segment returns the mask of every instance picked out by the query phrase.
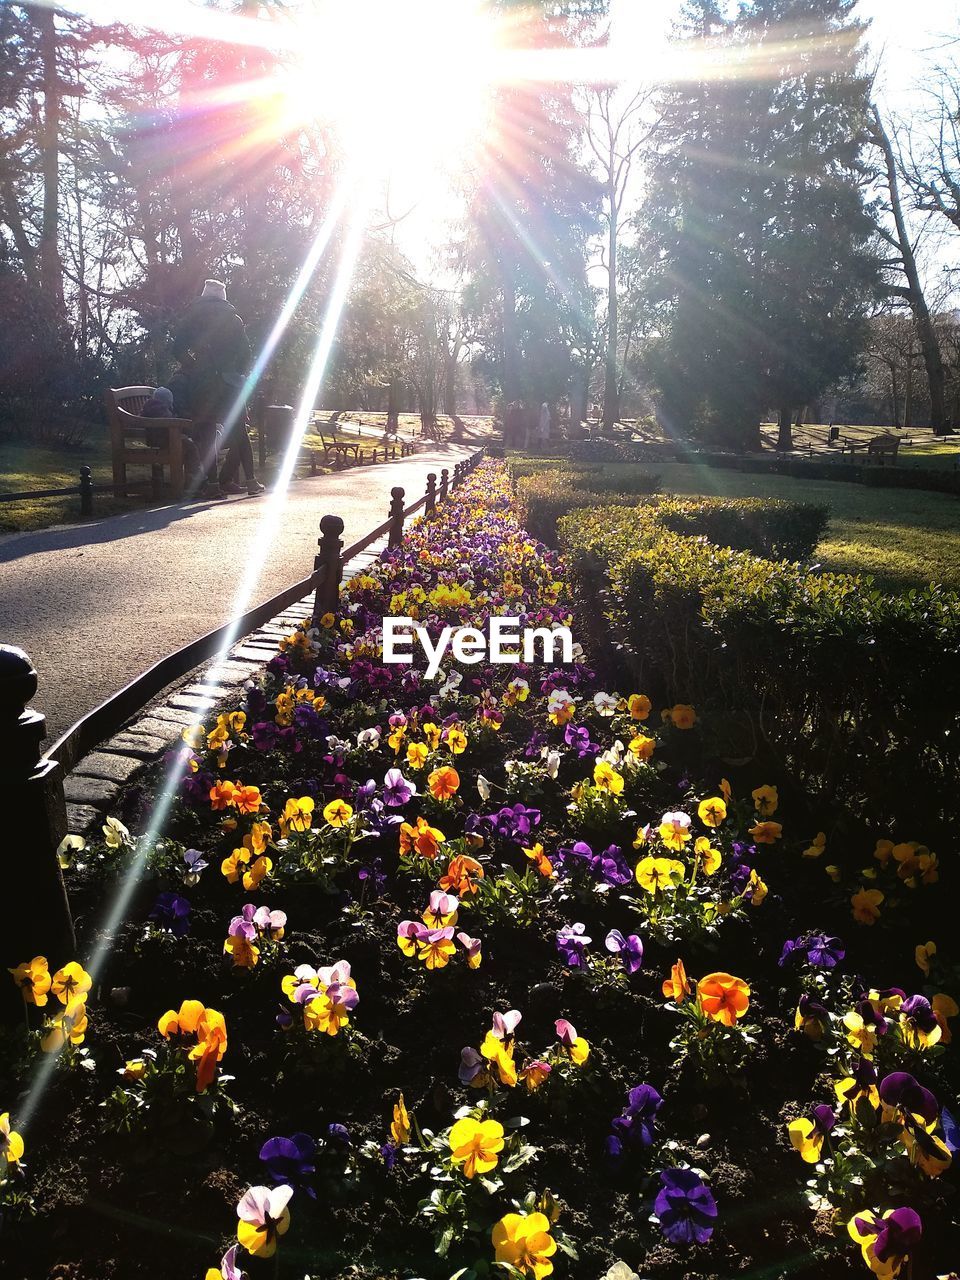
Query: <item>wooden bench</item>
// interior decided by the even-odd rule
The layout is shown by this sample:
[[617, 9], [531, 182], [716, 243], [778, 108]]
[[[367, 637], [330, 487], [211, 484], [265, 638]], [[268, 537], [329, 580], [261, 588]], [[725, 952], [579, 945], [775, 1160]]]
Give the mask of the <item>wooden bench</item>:
[[868, 442], [867, 449], [868, 460], [875, 458], [879, 465], [884, 465], [885, 459], [889, 458], [891, 462], [895, 464], [901, 441], [899, 437], [888, 435], [880, 435], [873, 438]]
[[[127, 465], [149, 466], [151, 470], [151, 490], [154, 500], [161, 497], [164, 467], [169, 468], [169, 484], [172, 497], [177, 500], [183, 496], [185, 486], [183, 448], [183, 436], [193, 424], [188, 419], [140, 417], [140, 411], [153, 394], [153, 388], [145, 385], [106, 389], [105, 398], [111, 435], [111, 447], [114, 493], [116, 497], [127, 497], [129, 491]], [[160, 432], [166, 434], [166, 442], [161, 448], [147, 444], [148, 434], [155, 439]], [[129, 447], [132, 441], [142, 441], [140, 447]]]
[[351, 454], [355, 462], [359, 460], [360, 443], [352, 443], [328, 438], [321, 430], [319, 434], [324, 454], [324, 462], [328, 460], [332, 454], [334, 458], [346, 460]]

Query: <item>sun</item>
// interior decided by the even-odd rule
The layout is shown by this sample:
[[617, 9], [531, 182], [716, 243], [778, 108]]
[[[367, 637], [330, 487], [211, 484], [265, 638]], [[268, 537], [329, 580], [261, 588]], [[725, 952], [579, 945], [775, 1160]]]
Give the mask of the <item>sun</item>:
[[493, 21], [476, 0], [354, 0], [348, 5], [332, 0], [297, 15], [297, 27], [303, 41], [282, 87], [287, 110], [301, 119], [311, 118], [329, 123], [349, 163], [373, 178], [402, 180], [407, 184], [457, 169], [485, 129], [491, 87], [495, 81], [498, 54]]

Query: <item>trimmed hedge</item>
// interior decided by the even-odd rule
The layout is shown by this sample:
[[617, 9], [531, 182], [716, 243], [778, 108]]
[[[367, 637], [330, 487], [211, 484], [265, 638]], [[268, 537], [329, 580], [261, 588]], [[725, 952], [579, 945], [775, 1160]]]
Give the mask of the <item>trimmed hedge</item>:
[[542, 541], [555, 545], [557, 520], [572, 509], [590, 501], [600, 505], [632, 505], [640, 494], [656, 494], [660, 487], [659, 477], [635, 472], [629, 479], [629, 492], [623, 492], [624, 483], [605, 476], [601, 468], [565, 468], [536, 471], [515, 478], [515, 486], [520, 501], [524, 528]]
[[660, 478], [643, 472], [617, 476], [596, 468], [563, 468], [514, 474], [525, 527], [543, 541], [556, 542], [558, 518], [595, 500], [597, 506], [632, 506], [637, 494], [647, 494], [648, 519], [678, 534], [707, 538], [718, 544], [774, 558], [804, 559], [812, 555], [825, 530], [829, 514], [823, 506], [781, 500], [659, 496]]
[[874, 589], [868, 578], [810, 572], [798, 564], [766, 558], [666, 527], [670, 518], [646, 503], [634, 507], [576, 510], [559, 521], [559, 536], [577, 586], [592, 600], [599, 593], [611, 639], [621, 647], [637, 686], [670, 702], [693, 703], [717, 735], [708, 745], [723, 758], [758, 761], [781, 776], [793, 776], [813, 799], [841, 801], [849, 813], [873, 826], [902, 821], [901, 839], [960, 817], [960, 790], [955, 786], [960, 759], [960, 596], [936, 587], [893, 596]]

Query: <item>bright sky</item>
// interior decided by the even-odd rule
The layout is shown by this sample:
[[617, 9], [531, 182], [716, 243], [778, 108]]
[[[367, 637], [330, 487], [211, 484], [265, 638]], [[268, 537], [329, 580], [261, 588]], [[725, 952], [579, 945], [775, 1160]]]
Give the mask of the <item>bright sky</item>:
[[[908, 118], [923, 105], [918, 88], [926, 71], [937, 64], [949, 35], [960, 36], [960, 5], [952, 0], [861, 0], [856, 11], [859, 17], [872, 23], [867, 38], [871, 61], [879, 62], [876, 98], [885, 116]], [[397, 204], [404, 209], [416, 201], [416, 207], [397, 229], [397, 240], [423, 278], [446, 284], [448, 278], [442, 262], [443, 220], [457, 217], [458, 206], [443, 175], [435, 174], [426, 189]], [[680, 12], [682, 0], [611, 0], [611, 38], [624, 52], [627, 67], [635, 60], [639, 72], [658, 63], [658, 54]], [[929, 236], [928, 271], [935, 274], [944, 266], [960, 266], [960, 237], [948, 232]]]

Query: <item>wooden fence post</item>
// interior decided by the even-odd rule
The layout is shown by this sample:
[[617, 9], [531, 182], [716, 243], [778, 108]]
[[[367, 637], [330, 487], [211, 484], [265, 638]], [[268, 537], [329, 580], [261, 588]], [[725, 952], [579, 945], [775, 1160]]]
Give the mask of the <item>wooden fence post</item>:
[[391, 501], [389, 513], [389, 517], [391, 524], [388, 536], [388, 548], [394, 548], [399, 547], [402, 541], [404, 524], [404, 501], [405, 491], [403, 487], [396, 486], [391, 489]]
[[[46, 734], [45, 716], [28, 707], [38, 689], [37, 674], [28, 655], [19, 648], [0, 644], [0, 801], [5, 817], [2, 871], [5, 899], [10, 905], [0, 937], [0, 975], [39, 954], [47, 957], [51, 971], [77, 958], [73, 923], [56, 851], [68, 830], [61, 766], [54, 761], [41, 759], [41, 743]], [[0, 982], [0, 1021], [22, 1020], [22, 1001], [12, 981]]]
[[88, 518], [93, 516], [93, 498], [94, 490], [92, 476], [90, 467], [85, 465], [80, 468], [80, 479], [79, 483], [80, 499], [80, 512], [81, 518]]
[[425, 516], [429, 517], [434, 514], [436, 505], [436, 477], [435, 473], [428, 473], [427, 478], [425, 509], [424, 507]]
[[447, 467], [441, 470], [441, 478], [439, 494], [439, 501], [444, 502], [448, 495], [449, 480], [448, 477], [449, 475]]
[[321, 536], [318, 541], [319, 550], [315, 558], [314, 571], [323, 574], [316, 591], [313, 615], [313, 624], [317, 625], [324, 614], [337, 611], [342, 570], [340, 556], [343, 546], [341, 535], [344, 529], [343, 519], [335, 515], [327, 514], [322, 517], [320, 522]]

